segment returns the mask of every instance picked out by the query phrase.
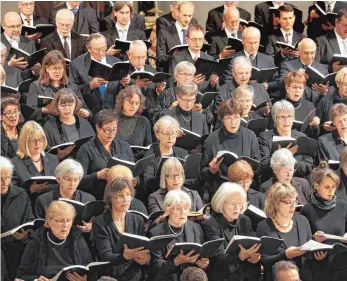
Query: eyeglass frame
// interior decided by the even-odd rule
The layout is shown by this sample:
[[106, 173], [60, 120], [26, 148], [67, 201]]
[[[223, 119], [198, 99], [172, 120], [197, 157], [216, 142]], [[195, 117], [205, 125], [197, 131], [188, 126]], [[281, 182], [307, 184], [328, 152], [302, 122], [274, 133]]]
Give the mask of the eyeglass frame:
[[9, 118], [13, 115], [15, 116], [19, 116], [21, 113], [21, 111], [19, 110], [16, 111], [16, 110], [12, 111], [5, 111], [1, 113], [6, 116], [8, 118]]

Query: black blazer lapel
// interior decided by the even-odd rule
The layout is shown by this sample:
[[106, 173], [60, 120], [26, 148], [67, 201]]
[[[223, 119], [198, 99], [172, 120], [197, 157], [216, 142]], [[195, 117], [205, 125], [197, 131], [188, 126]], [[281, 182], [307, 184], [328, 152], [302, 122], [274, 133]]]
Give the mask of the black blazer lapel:
[[34, 176], [38, 176], [39, 174], [39, 173], [35, 166], [30, 158], [25, 156], [23, 160], [23, 162], [26, 167], [26, 168], [31, 175]]
[[3, 32], [1, 35], [1, 41], [6, 47], [6, 48], [8, 52], [11, 47], [11, 45], [5, 36]]
[[341, 54], [341, 49], [340, 51], [339, 45], [337, 39], [337, 38], [334, 31], [332, 31], [327, 37], [329, 43], [334, 52], [334, 54]]
[[136, 30], [132, 28], [131, 27], [130, 25], [127, 35], [127, 40], [130, 41], [136, 40]]
[[175, 41], [175, 45], [181, 45], [181, 43], [178, 33], [177, 29], [175, 25], [173, 25], [171, 29], [170, 31], [169, 29], [169, 33], [171, 30], [171, 33]]
[[79, 34], [81, 33], [82, 26], [85, 19], [85, 15], [84, 11], [85, 7], [83, 4], [80, 4], [78, 11], [75, 15], [75, 18], [77, 15], [77, 28], [76, 33]]
[[[63, 53], [64, 57], [67, 57], [67, 55], [64, 48], [60, 38], [56, 30], [53, 33], [52, 40], [53, 46], [54, 44], [55, 49], [61, 51]], [[72, 51], [74, 51], [74, 47], [72, 44]], [[72, 42], [72, 37], [71, 40]]]
[[[85, 65], [84, 69], [86, 77], [88, 77], [88, 81], [91, 81], [93, 78], [90, 76], [88, 74], [90, 68], [91, 62], [91, 57], [89, 53], [85, 56], [84, 63], [84, 67]], [[90, 91], [96, 93], [99, 98], [102, 99], [102, 97], [101, 96], [98, 88], [97, 88], [92, 91]]]
[[41, 156], [43, 163], [44, 171], [45, 175], [55, 174], [54, 173], [54, 169], [53, 171], [51, 165], [50, 167], [50, 162], [47, 156], [45, 155], [44, 157], [43, 155]]
[[194, 242], [196, 241], [193, 229], [192, 228], [188, 222], [189, 221], [187, 221], [184, 226], [184, 234], [186, 239], [184, 240], [187, 242]]
[[228, 37], [225, 31], [222, 31], [221, 34], [220, 38], [225, 45], [227, 46], [228, 44]]
[[25, 48], [28, 43], [29, 42], [25, 40], [24, 37], [20, 36], [20, 40], [18, 46], [20, 49], [25, 50]]
[[200, 115], [196, 113], [198, 112], [192, 111], [192, 131], [199, 134], [199, 132], [202, 132], [203, 131], [201, 127], [202, 123], [200, 117]]

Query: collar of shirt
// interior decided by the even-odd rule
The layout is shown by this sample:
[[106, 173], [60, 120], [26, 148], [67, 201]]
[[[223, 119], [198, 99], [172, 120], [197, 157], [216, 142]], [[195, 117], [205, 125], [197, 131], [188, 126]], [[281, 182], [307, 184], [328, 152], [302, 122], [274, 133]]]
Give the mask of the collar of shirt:
[[289, 33], [290, 33], [290, 34], [289, 38], [291, 42], [292, 41], [293, 35], [293, 30], [292, 28], [289, 32], [285, 31], [281, 28], [280, 29], [283, 35], [284, 39], [286, 39], [286, 34]]
[[80, 4], [79, 6], [78, 4], [78, 6], [73, 8], [73, 6], [72, 8], [68, 2], [66, 2], [67, 7], [69, 10], [76, 9], [77, 9], [78, 12]]
[[[106, 60], [106, 57], [105, 57], [99, 62], [106, 64], [108, 64]], [[91, 56], [92, 59], [96, 61], [100, 61], [96, 59]]]
[[4, 32], [4, 35], [8, 41], [11, 45], [16, 44], [18, 45], [20, 41], [20, 37], [16, 38], [18, 39], [13, 39], [7, 36], [6, 32]]
[[300, 58], [299, 59], [300, 63], [304, 66], [311, 66], [313, 64], [305, 64], [302, 62]]
[[[334, 9], [334, 8], [336, 1], [332, 1], [334, 2], [330, 3], [331, 11], [335, 10]], [[328, 7], [329, 4], [325, 1], [324, 0], [325, 6], [325, 11], [327, 11]]]
[[276, 2], [275, 4], [275, 1], [272, 1], [273, 6], [276, 8], [277, 8], [285, 3], [283, 2], [285, 1], [281, 1], [281, 3], [279, 6]]
[[181, 34], [182, 30], [185, 29], [187, 30], [188, 26], [187, 28], [182, 27], [180, 23], [177, 21], [175, 23], [176, 29], [177, 27], [178, 34]]
[[[243, 50], [247, 58], [248, 57], [249, 59], [250, 55], [249, 53], [248, 53], [244, 50]], [[253, 55], [255, 60], [255, 57], [256, 59], [257, 53]]]
[[233, 33], [236, 34], [237, 37], [237, 30], [234, 32], [229, 30], [229, 29], [226, 28], [224, 29], [226, 33], [228, 38], [232, 38], [230, 37], [236, 38], [232, 36]]
[[200, 51], [199, 54], [195, 54], [191, 52], [189, 48], [188, 49], [188, 50], [193, 60], [197, 57], [200, 58]]
[[[20, 15], [25, 26], [26, 24], [27, 26], [27, 22], [26, 19], [27, 19], [25, 15], [21, 13], [20, 14]], [[30, 26], [34, 26], [33, 15], [31, 15], [30, 18]]]
[[[62, 35], [57, 31], [57, 32], [59, 36], [62, 41], [65, 40], [64, 36]], [[72, 39], [71, 38], [71, 33], [69, 33], [69, 35], [67, 37], [68, 40]]]
[[342, 43], [346, 42], [347, 43], [346, 39], [347, 40], [347, 38], [345, 39], [342, 38], [336, 31], [336, 29], [334, 29], [335, 34], [337, 38], [338, 43]]
[[130, 20], [128, 24], [128, 25], [124, 27], [123, 28], [119, 26], [117, 22], [116, 23], [115, 25], [119, 33], [120, 29], [122, 32], [126, 31], [126, 33], [129, 29], [130, 24]]

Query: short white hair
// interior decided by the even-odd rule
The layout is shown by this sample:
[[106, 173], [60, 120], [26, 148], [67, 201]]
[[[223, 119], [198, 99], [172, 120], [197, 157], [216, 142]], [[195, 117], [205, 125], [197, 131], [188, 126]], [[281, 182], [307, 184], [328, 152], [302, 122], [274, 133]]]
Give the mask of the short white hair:
[[155, 123], [155, 124], [153, 128], [155, 133], [159, 133], [163, 128], [172, 129], [176, 131], [180, 130], [180, 126], [177, 120], [170, 116], [166, 115], [162, 117]]
[[251, 96], [252, 102], [254, 98], [254, 90], [252, 86], [248, 85], [241, 85], [237, 87], [235, 91], [235, 99], [242, 98], [246, 95], [247, 95]]
[[73, 12], [69, 9], [62, 9], [58, 10], [58, 11], [56, 15], [56, 21], [60, 18], [65, 16], [69, 16], [73, 22], [74, 20], [74, 16]]
[[14, 168], [14, 166], [10, 159], [6, 158], [7, 157], [0, 156], [0, 168], [3, 169], [10, 169], [11, 176], [12, 176]]
[[243, 213], [247, 208], [247, 195], [245, 191], [240, 185], [235, 183], [225, 182], [218, 189], [214, 195], [211, 202], [211, 206], [214, 211], [218, 213], [223, 213], [223, 210], [224, 204], [227, 199], [235, 194], [238, 194], [242, 196], [244, 202], [243, 207], [241, 211]]
[[270, 164], [272, 169], [275, 170], [281, 167], [295, 166], [295, 165], [297, 162], [292, 153], [292, 152], [285, 148], [281, 148], [281, 149], [276, 150], [271, 157]]
[[290, 114], [295, 118], [295, 110], [293, 105], [289, 102], [285, 100], [281, 100], [279, 101], [278, 101], [272, 106], [271, 113], [273, 120], [274, 123], [276, 124], [277, 117], [280, 112], [282, 111], [286, 112]]
[[129, 47], [129, 52], [133, 52], [135, 50], [133, 49], [141, 48], [145, 48], [143, 49], [147, 50], [147, 47], [145, 43], [141, 40], [136, 40], [132, 41]]
[[191, 206], [191, 199], [189, 195], [185, 192], [181, 190], [170, 190], [166, 195], [164, 201], [164, 210], [165, 210], [170, 207], [172, 207], [181, 202], [185, 202], [189, 204], [190, 208]]
[[242, 39], [243, 39], [248, 35], [251, 33], [254, 33], [257, 37], [261, 38], [261, 34], [259, 29], [254, 27], [248, 27], [244, 29], [242, 33]]
[[232, 60], [232, 69], [235, 70], [239, 67], [241, 66], [245, 66], [250, 69], [252, 69], [252, 64], [249, 58], [244, 56], [238, 56]]
[[67, 159], [63, 161], [56, 167], [55, 172], [55, 176], [60, 179], [63, 178], [66, 173], [70, 172], [79, 174], [79, 178], [81, 179], [83, 177], [84, 173], [84, 171], [82, 165], [78, 162], [72, 159]]
[[174, 70], [174, 76], [177, 76], [179, 72], [180, 73], [185, 71], [192, 72], [194, 76], [196, 72], [196, 70], [195, 65], [190, 62], [186, 61], [180, 61], [176, 66]]

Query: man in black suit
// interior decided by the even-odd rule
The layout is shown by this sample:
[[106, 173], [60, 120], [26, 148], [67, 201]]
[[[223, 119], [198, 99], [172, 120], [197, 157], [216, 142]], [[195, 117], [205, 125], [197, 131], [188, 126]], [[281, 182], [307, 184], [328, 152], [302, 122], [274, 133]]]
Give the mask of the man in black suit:
[[[4, 15], [3, 20], [2, 26], [4, 31], [1, 35], [1, 42], [6, 46], [7, 52], [13, 47], [20, 49], [30, 54], [36, 51], [35, 42], [24, 37], [19, 34], [21, 34], [22, 26], [21, 19], [18, 13], [14, 12], [9, 12]], [[37, 64], [30, 69], [26, 69], [28, 64], [23, 57], [19, 58], [15, 58], [15, 55], [8, 60], [7, 61], [8, 66], [15, 67], [22, 70], [22, 76], [24, 80], [31, 78], [33, 74], [39, 74], [41, 64]]]
[[131, 22], [131, 16], [133, 12], [131, 3], [126, 1], [120, 1], [115, 3], [113, 11], [116, 19], [116, 24], [108, 30], [102, 33], [107, 40], [107, 45], [108, 49], [106, 53], [108, 55], [116, 56], [122, 60], [126, 60], [129, 58], [125, 54], [121, 54], [121, 50], [115, 49], [114, 47], [116, 39], [119, 39], [125, 41], [146, 40], [146, 36], [143, 30], [136, 29]]
[[69, 83], [78, 86], [88, 107], [92, 112], [93, 116], [102, 109], [104, 100], [105, 97], [110, 94], [112, 95], [118, 93], [120, 88], [120, 82], [124, 85], [130, 81], [125, 79], [118, 81], [109, 82], [97, 77], [90, 77], [88, 74], [92, 59], [106, 63], [111, 65], [120, 60], [112, 56], [106, 56], [107, 45], [105, 37], [100, 34], [93, 34], [88, 37], [86, 44], [88, 53], [81, 55], [70, 62]]
[[234, 54], [236, 51], [228, 47], [228, 39], [232, 37], [237, 38], [241, 38], [242, 33], [239, 31], [240, 17], [240, 12], [236, 7], [232, 6], [224, 9], [223, 20], [224, 29], [214, 32], [210, 39], [211, 45], [209, 50], [209, 54], [217, 59], [221, 59], [226, 58]]
[[[315, 43], [312, 39], [308, 38], [304, 38], [298, 45], [299, 53], [299, 58], [283, 63], [280, 70], [280, 76], [279, 80], [280, 82], [280, 90], [283, 97], [284, 97], [286, 93], [284, 80], [288, 73], [294, 71], [302, 71], [304, 72], [307, 67], [311, 66], [316, 69], [323, 74], [326, 75], [328, 74], [328, 69], [326, 65], [323, 65], [318, 62], [314, 60], [315, 58], [317, 48]], [[305, 92], [304, 97], [305, 97], [312, 102], [317, 106], [318, 103], [322, 96], [326, 95], [329, 91], [329, 85], [326, 85], [313, 83], [308, 80], [305, 88]]]
[[220, 30], [223, 25], [224, 21], [224, 17], [223, 15], [225, 10], [229, 7], [235, 7], [238, 9], [240, 18], [245, 19], [243, 20], [250, 21], [251, 19], [251, 15], [249, 12], [242, 8], [237, 7], [238, 1], [224, 1], [225, 4], [209, 11], [208, 16], [206, 23], [206, 31], [209, 32], [215, 32]]
[[317, 38], [317, 44], [318, 48], [317, 53], [316, 60], [323, 64], [329, 64], [329, 72], [336, 72], [343, 68], [343, 67], [347, 67], [347, 65], [342, 65], [338, 62], [333, 63], [330, 67], [331, 60], [334, 54], [339, 54], [347, 57], [347, 31], [346, 27], [347, 23], [347, 9], [341, 9], [339, 12], [337, 17], [335, 21], [335, 26], [334, 30], [321, 37]]
[[194, 13], [194, 6], [192, 2], [182, 2], [178, 4], [178, 15], [177, 20], [175, 24], [165, 29], [160, 30], [157, 39], [157, 52], [156, 56], [157, 60], [157, 69], [160, 71], [169, 72], [169, 62], [173, 55], [169, 55], [169, 50], [177, 45], [187, 44], [186, 37], [187, 29], [190, 23]]
[[317, 6], [319, 6], [321, 10], [325, 12], [329, 12], [338, 13], [340, 9], [347, 7], [346, 1], [317, 1], [317, 3], [309, 7], [308, 13], [307, 28], [307, 36], [313, 39], [315, 39], [326, 34], [334, 29], [334, 23], [328, 21], [328, 22], [323, 21], [321, 17]]
[[269, 36], [269, 41], [266, 47], [266, 54], [274, 57], [276, 66], [278, 66], [285, 61], [288, 61], [299, 57], [299, 50], [293, 50], [289, 47], [285, 48], [280, 48], [275, 45], [277, 41], [283, 42], [291, 45], [295, 45], [299, 41], [305, 37], [303, 34], [296, 32], [293, 28], [295, 20], [294, 8], [290, 5], [283, 5], [278, 8], [279, 16], [279, 20], [280, 28], [276, 30], [273, 34]]
[[55, 25], [56, 14], [59, 10], [64, 9], [68, 9], [73, 12], [75, 16], [74, 23], [72, 31], [78, 34], [90, 34], [94, 33], [99, 32], [99, 23], [97, 19], [97, 15], [95, 9], [89, 6], [82, 4], [81, 5], [81, 1], [68, 1], [60, 6], [59, 6], [51, 11], [49, 19], [49, 22]]
[[46, 37], [41, 40], [40, 48], [47, 48], [47, 53], [53, 50], [57, 50], [61, 52], [64, 56], [66, 58], [70, 60], [75, 58], [85, 53], [86, 52], [85, 43], [85, 38], [73, 32], [72, 29], [74, 21], [74, 14], [68, 9], [62, 9], [57, 12], [56, 17], [56, 25], [57, 27], [55, 31]]
[[145, 17], [141, 15], [133, 13], [133, 7], [130, 2], [126, 1], [116, 1], [114, 4], [111, 14], [107, 16], [100, 20], [100, 30], [101, 32], [106, 31], [110, 29], [115, 26], [117, 18], [116, 11], [119, 2], [128, 3], [132, 6], [131, 11], [132, 9], [131, 22], [131, 26], [136, 29], [143, 30], [147, 29], [146, 28], [145, 23]]
[[[180, 1], [175, 1], [171, 4], [170, 5], [170, 10], [171, 12], [167, 14], [161, 16], [156, 19], [156, 33], [158, 37], [158, 35], [160, 30], [165, 29], [174, 25], [178, 19], [178, 6]], [[197, 20], [194, 18], [192, 18], [190, 22], [192, 24], [198, 24]]]

